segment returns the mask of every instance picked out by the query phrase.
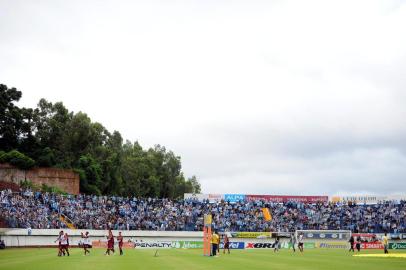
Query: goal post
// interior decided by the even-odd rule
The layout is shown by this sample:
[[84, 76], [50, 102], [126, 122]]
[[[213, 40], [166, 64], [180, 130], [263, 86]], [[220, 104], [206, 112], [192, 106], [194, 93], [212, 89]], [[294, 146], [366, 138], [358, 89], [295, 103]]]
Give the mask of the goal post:
[[209, 215], [204, 215], [204, 219], [203, 236], [203, 255], [206, 256], [210, 256], [211, 254], [211, 233], [212, 235], [211, 229], [212, 219], [212, 215], [208, 214]]

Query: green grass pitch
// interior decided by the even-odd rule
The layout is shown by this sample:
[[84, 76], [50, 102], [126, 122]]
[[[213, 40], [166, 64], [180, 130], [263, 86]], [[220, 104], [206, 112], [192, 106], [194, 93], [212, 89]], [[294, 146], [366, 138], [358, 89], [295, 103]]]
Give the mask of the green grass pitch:
[[[90, 256], [83, 256], [81, 249], [71, 249], [71, 257], [56, 257], [57, 250], [48, 248], [33, 249], [12, 249], [0, 250], [0, 269], [19, 270], [27, 269], [52, 270], [96, 270], [109, 269], [109, 270], [142, 269], [148, 270], [161, 269], [192, 270], [196, 269], [209, 270], [213, 269], [226, 270], [231, 269], [236, 270], [240, 269], [248, 270], [259, 269], [288, 270], [298, 269], [303, 270], [336, 270], [352, 269], [363, 270], [386, 269], [391, 270], [406, 269], [406, 258], [364, 258], [354, 257], [347, 250], [320, 249], [306, 250], [304, 254], [294, 253], [290, 250], [283, 250], [276, 254], [271, 250], [233, 250], [231, 255], [221, 255], [216, 258], [202, 256], [202, 250], [160, 249], [158, 257], [154, 257], [155, 249], [127, 249], [124, 256], [103, 256], [103, 249], [93, 249]], [[379, 250], [374, 251], [362, 251], [362, 253], [383, 253]]]

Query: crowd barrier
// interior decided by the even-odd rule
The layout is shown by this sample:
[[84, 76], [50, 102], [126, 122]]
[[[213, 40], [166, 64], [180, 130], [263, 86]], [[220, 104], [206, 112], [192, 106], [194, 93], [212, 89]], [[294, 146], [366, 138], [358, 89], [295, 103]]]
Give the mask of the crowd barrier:
[[[165, 231], [121, 231], [124, 238], [124, 248], [128, 248], [179, 249], [203, 249], [203, 232]], [[52, 229], [14, 229], [0, 228], [0, 240], [4, 240], [6, 247], [55, 247], [59, 244], [55, 241], [60, 230]], [[275, 233], [247, 232], [232, 232], [230, 240], [230, 249], [273, 249], [275, 241]], [[341, 239], [305, 239], [304, 244], [305, 249], [321, 248], [324, 249], [348, 249], [349, 245], [348, 241]], [[106, 241], [107, 231], [103, 230], [88, 230], [93, 248], [106, 248]], [[70, 237], [70, 246], [78, 246], [81, 240], [81, 233], [87, 230], [77, 230], [65, 229], [64, 232], [67, 232]], [[406, 249], [406, 239], [390, 240], [389, 249]], [[288, 234], [284, 235], [282, 234], [279, 247], [283, 249], [289, 249], [293, 246], [289, 241]], [[374, 243], [362, 243], [361, 249], [382, 249], [383, 247], [379, 241]], [[117, 236], [119, 231], [113, 231], [113, 235]], [[224, 248], [221, 243], [220, 248]]]

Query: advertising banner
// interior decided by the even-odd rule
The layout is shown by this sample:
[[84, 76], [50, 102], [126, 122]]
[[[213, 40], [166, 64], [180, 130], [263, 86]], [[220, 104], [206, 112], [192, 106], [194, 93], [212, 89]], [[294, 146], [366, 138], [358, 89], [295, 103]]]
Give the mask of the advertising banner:
[[[104, 241], [99, 240], [95, 241], [92, 241], [92, 248], [102, 248], [106, 249], [107, 247], [107, 241]], [[123, 243], [123, 248], [134, 248], [134, 243], [125, 241]], [[115, 246], [117, 246], [118, 245], [116, 241]]]
[[[283, 242], [280, 244], [280, 248], [287, 249], [291, 249], [292, 247], [292, 243], [288, 242]], [[304, 245], [304, 249], [311, 249], [315, 248], [315, 243], [313, 242], [305, 242]], [[297, 249], [297, 244], [295, 246]]]
[[390, 195], [385, 198], [385, 199], [389, 201], [393, 201], [397, 202], [404, 201], [406, 200], [406, 195]]
[[350, 232], [347, 233], [343, 232], [334, 233], [320, 232], [304, 232], [304, 237], [310, 239], [333, 239], [331, 240], [338, 239], [345, 239], [345, 240], [350, 238]]
[[232, 237], [237, 238], [264, 238], [271, 237], [271, 233], [269, 232], [231, 232]]
[[294, 201], [307, 203], [324, 202], [328, 202], [328, 196], [307, 196], [273, 195], [254, 195], [232, 194], [204, 194], [184, 193], [184, 199], [191, 200], [195, 200], [199, 201], [208, 200], [211, 202], [218, 202], [222, 200], [228, 201], [234, 203], [247, 200], [249, 201], [258, 200], [264, 200], [269, 202], [284, 203], [282, 202]]
[[302, 202], [306, 203], [327, 202], [328, 200], [328, 196], [292, 196], [272, 195], [246, 195], [246, 200], [251, 201], [260, 200], [264, 200], [270, 202], [282, 203], [290, 201]]
[[349, 248], [349, 244], [346, 242], [342, 241], [332, 242], [334, 241], [329, 242], [331, 241], [327, 242], [316, 242], [316, 247], [319, 248], [334, 248], [345, 249]]
[[247, 196], [240, 194], [226, 194], [224, 195], [224, 199], [227, 203], [227, 201], [231, 203], [235, 203], [241, 201], [245, 201], [245, 197]]
[[274, 243], [246, 243], [245, 248], [248, 249], [269, 249], [274, 248]]
[[209, 198], [208, 194], [201, 194], [189, 193], [185, 193], [184, 195], [184, 199], [187, 200], [194, 200], [202, 202], [204, 200], [208, 200]]
[[162, 248], [172, 248], [173, 246], [173, 242], [165, 241], [149, 241], [147, 242], [135, 242], [134, 245], [135, 248], [155, 248], [153, 249]]
[[274, 238], [278, 237], [281, 238], [290, 238], [292, 234], [293, 233], [285, 232], [274, 232], [276, 233], [271, 233], [273, 239]]
[[[369, 242], [365, 243], [361, 243], [361, 249], [382, 249], [384, 248], [381, 242]], [[355, 244], [354, 247], [355, 249]]]
[[209, 201], [212, 202], [218, 202], [222, 200], [224, 200], [224, 195], [222, 194], [208, 194]]
[[[245, 247], [245, 243], [243, 242], [230, 242], [229, 246], [231, 250], [232, 249], [244, 249]], [[222, 243], [220, 243], [220, 249], [223, 249], [224, 248], [224, 244]]]
[[184, 193], [184, 199], [187, 200], [194, 200], [199, 201], [201, 202], [205, 200], [209, 200], [211, 202], [218, 202], [225, 199], [223, 194], [200, 194], [188, 193]]
[[390, 239], [397, 240], [402, 238], [402, 235], [398, 233], [391, 233], [390, 235]]
[[315, 248], [315, 243], [313, 242], [305, 242], [304, 245], [305, 250], [306, 249], [310, 249]]
[[203, 249], [203, 242], [201, 241], [175, 241], [177, 242], [172, 242], [172, 248], [190, 249]]
[[[245, 246], [246, 249], [267, 249], [274, 248], [274, 243], [246, 243]], [[304, 245], [304, 249], [311, 249], [315, 248], [315, 243], [313, 242], [305, 242]], [[283, 242], [281, 243], [280, 244], [280, 248], [288, 249], [292, 247], [292, 244], [288, 242]], [[296, 246], [297, 248], [297, 245]]]
[[362, 195], [360, 196], [335, 196], [331, 198], [332, 203], [333, 202], [337, 202], [346, 203], [350, 202], [358, 204], [376, 204], [383, 201], [388, 200], [388, 198], [384, 196], [366, 195]]
[[406, 249], [406, 243], [404, 242], [400, 242], [402, 243], [389, 243], [389, 249]]
[[[203, 242], [201, 241], [175, 241], [171, 242], [167, 241], [153, 241], [149, 242], [136, 242], [135, 244], [135, 248], [167, 248], [186, 249], [203, 249]], [[244, 242], [230, 242], [230, 249], [244, 249]], [[220, 248], [223, 249], [223, 243], [220, 243]], [[106, 247], [108, 246], [103, 246]]]
[[284, 242], [280, 243], [280, 248], [283, 249], [288, 249], [292, 248], [292, 243], [288, 242]]
[[103, 241], [97, 240], [99, 241], [92, 241], [92, 248], [107, 248], [107, 241]]

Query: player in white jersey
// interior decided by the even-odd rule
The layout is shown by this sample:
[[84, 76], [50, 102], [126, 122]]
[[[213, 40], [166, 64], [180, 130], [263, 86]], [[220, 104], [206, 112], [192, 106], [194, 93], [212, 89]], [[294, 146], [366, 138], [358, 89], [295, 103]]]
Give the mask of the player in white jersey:
[[301, 253], [302, 251], [303, 253], [303, 248], [304, 244], [303, 239], [303, 233], [300, 233], [298, 239], [298, 247]]
[[62, 248], [62, 243], [61, 243], [64, 236], [63, 230], [62, 232], [61, 230], [56, 240], [54, 241], [55, 243], [58, 242], [58, 256], [66, 255], [65, 254], [65, 253], [63, 249]]
[[86, 234], [81, 233], [82, 242], [84, 251], [84, 255], [87, 255], [88, 252], [90, 255], [90, 251], [87, 249], [90, 248], [90, 245], [89, 232], [84, 233]]
[[61, 242], [61, 246], [62, 250], [66, 252], [68, 256], [70, 256], [69, 251], [69, 238], [67, 233], [64, 234], [66, 235], [63, 235]]

